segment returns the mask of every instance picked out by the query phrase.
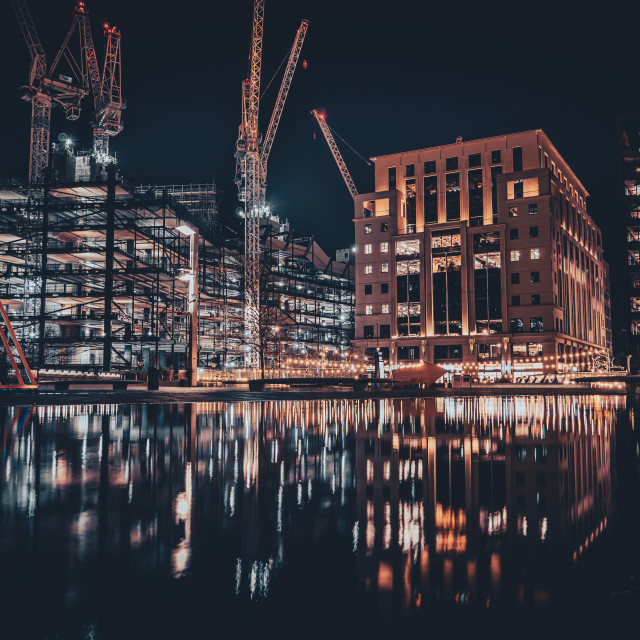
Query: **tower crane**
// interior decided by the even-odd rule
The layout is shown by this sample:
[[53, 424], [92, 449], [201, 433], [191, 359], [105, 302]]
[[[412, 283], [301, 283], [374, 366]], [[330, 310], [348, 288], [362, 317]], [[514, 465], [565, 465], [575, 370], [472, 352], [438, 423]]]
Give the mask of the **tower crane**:
[[121, 113], [124, 107], [121, 88], [121, 34], [117, 28], [104, 23], [104, 34], [106, 38], [105, 56], [102, 75], [100, 73], [90, 24], [88, 10], [83, 1], [76, 4], [76, 13], [79, 17], [83, 68], [83, 83], [85, 87], [91, 87], [94, 102], [93, 141], [93, 154], [101, 163], [109, 158], [109, 137], [115, 136], [122, 130]]
[[326, 140], [343, 178], [351, 195], [354, 200], [358, 193], [357, 189], [350, 174], [333, 136], [330, 128], [326, 121], [325, 114], [316, 109], [311, 111], [317, 121]]
[[[81, 102], [91, 91], [94, 97], [93, 152], [101, 162], [110, 156], [108, 138], [122, 131], [121, 111], [124, 107], [121, 90], [121, 61], [120, 32], [114, 27], [105, 24], [106, 50], [102, 75], [99, 68], [89, 20], [89, 13], [84, 0], [78, 0], [75, 5], [72, 22], [51, 65], [47, 71], [46, 56], [25, 0], [11, 0], [32, 59], [29, 75], [29, 84], [23, 88], [23, 98], [32, 103], [31, 139], [29, 181], [34, 184], [42, 183], [49, 161], [51, 110], [56, 104], [63, 107], [67, 120], [76, 120], [80, 117]], [[66, 60], [77, 82], [65, 74], [54, 78], [54, 74], [62, 58]], [[80, 49], [77, 60], [68, 47], [75, 32], [79, 35]]]
[[42, 183], [49, 161], [49, 149], [51, 114], [52, 107], [58, 105], [62, 107], [68, 120], [77, 120], [80, 114], [81, 101], [89, 93], [84, 84], [76, 84], [71, 77], [63, 75], [54, 78], [54, 73], [63, 55], [69, 60], [69, 66], [76, 77], [80, 68], [68, 49], [69, 41], [79, 22], [78, 15], [75, 11], [72, 23], [50, 68], [47, 72], [46, 56], [25, 0], [12, 0], [12, 4], [31, 57], [31, 63], [28, 84], [22, 88], [22, 98], [32, 103], [30, 156], [29, 165], [29, 182], [33, 184]]
[[260, 254], [259, 239], [260, 195], [260, 165], [258, 119], [259, 113], [261, 71], [264, 17], [264, 0], [254, 0], [254, 4], [249, 78], [244, 81], [242, 86], [243, 108], [243, 116], [236, 148], [236, 170], [240, 201], [244, 202], [244, 236], [245, 258], [244, 270], [245, 310], [245, 333], [248, 347], [246, 363], [249, 368], [256, 368], [258, 364], [259, 309], [260, 299]]
[[265, 193], [267, 162], [298, 60], [308, 25], [304, 20], [297, 32], [264, 142], [261, 143], [259, 128], [260, 91], [264, 20], [264, 0], [254, 0], [249, 78], [242, 82], [242, 118], [236, 148], [236, 179], [239, 200], [244, 203], [244, 241], [245, 253], [244, 276], [245, 308], [246, 364], [248, 368], [256, 368], [259, 364], [260, 300], [260, 218], [265, 208]]

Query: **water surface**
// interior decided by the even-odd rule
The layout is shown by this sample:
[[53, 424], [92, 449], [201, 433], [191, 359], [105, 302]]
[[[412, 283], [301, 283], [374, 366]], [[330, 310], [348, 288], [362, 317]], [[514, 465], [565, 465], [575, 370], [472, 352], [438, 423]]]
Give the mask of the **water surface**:
[[0, 409], [0, 638], [77, 639], [217, 637], [355, 637], [424, 637], [445, 632], [467, 636], [478, 630], [496, 635], [610, 631], [636, 620], [640, 610], [637, 408], [621, 397], [573, 396], [493, 397], [147, 405], [84, 405]]

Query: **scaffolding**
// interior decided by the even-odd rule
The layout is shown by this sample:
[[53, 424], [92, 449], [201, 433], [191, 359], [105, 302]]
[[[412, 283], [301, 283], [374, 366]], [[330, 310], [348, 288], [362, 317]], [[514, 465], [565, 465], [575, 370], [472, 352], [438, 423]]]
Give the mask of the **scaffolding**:
[[[171, 378], [187, 369], [190, 323], [189, 304], [190, 242], [180, 229], [197, 227], [200, 231], [197, 253], [198, 367], [202, 370], [243, 369], [247, 345], [244, 323], [244, 251], [239, 237], [223, 237], [217, 230], [216, 185], [130, 186], [117, 177], [115, 165], [110, 165], [106, 182], [45, 183], [37, 188], [12, 181], [0, 184], [0, 296], [26, 356], [38, 371], [55, 370], [141, 372], [154, 364]], [[281, 368], [296, 358], [344, 362], [349, 351], [354, 319], [354, 284], [352, 267], [329, 259], [312, 238], [295, 239], [289, 228], [271, 217], [261, 228], [261, 237], [265, 285], [261, 299], [265, 363], [268, 368]]]
[[355, 294], [353, 265], [334, 261], [320, 248], [313, 237], [296, 238], [287, 225], [281, 226], [270, 221], [263, 224], [261, 235], [265, 276], [262, 288], [262, 315], [266, 315], [270, 323], [272, 334], [267, 353], [269, 367], [280, 369], [302, 359], [315, 361], [316, 369], [342, 363], [350, 354], [351, 339], [354, 329], [354, 314]]

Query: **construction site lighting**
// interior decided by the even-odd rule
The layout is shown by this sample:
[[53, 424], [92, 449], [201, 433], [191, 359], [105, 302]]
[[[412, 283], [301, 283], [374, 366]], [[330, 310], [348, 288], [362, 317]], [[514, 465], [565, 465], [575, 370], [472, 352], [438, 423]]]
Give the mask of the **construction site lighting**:
[[177, 227], [174, 229], [185, 236], [191, 236], [195, 234], [196, 232], [195, 230], [186, 225], [181, 225]]

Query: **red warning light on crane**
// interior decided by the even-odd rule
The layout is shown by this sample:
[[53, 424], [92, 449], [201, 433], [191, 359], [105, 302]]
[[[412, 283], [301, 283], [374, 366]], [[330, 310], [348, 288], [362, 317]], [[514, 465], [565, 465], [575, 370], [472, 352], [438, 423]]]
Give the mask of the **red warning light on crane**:
[[307, 60], [305, 59], [304, 59], [302, 65], [304, 67], [302, 68], [306, 70], [308, 66]]

